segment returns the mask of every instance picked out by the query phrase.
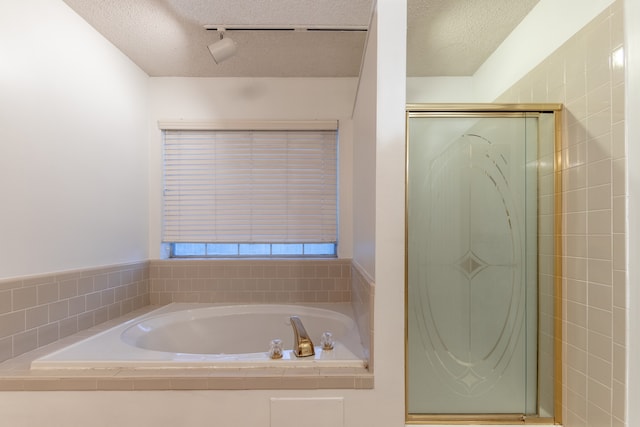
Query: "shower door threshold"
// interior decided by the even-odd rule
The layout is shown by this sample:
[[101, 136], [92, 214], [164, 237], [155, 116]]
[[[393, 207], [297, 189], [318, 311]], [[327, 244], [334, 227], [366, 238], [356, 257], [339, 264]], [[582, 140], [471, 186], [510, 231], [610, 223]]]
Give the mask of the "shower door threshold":
[[520, 414], [488, 414], [478, 415], [474, 414], [466, 415], [453, 414], [433, 415], [426, 415], [422, 414], [418, 415], [412, 414], [408, 414], [406, 421], [406, 425], [461, 425], [472, 426], [476, 425], [491, 426], [496, 426], [539, 425], [557, 425], [552, 417], [546, 417], [528, 416]]

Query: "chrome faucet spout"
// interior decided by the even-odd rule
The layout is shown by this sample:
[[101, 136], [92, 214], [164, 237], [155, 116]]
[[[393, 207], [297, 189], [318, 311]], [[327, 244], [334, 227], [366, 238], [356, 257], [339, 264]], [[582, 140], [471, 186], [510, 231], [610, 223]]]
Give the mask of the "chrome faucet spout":
[[292, 326], [294, 334], [294, 346], [293, 350], [295, 355], [298, 357], [306, 357], [315, 355], [314, 346], [309, 336], [302, 323], [301, 319], [297, 316], [290, 316], [290, 322]]

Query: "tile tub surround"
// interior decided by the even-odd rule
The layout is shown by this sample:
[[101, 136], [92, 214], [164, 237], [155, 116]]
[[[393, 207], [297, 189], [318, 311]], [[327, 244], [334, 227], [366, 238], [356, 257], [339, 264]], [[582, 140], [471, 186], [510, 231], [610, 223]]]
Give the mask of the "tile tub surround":
[[[0, 364], [0, 391], [95, 390], [240, 390], [281, 389], [371, 389], [374, 385], [371, 356], [368, 368], [328, 368], [300, 369], [296, 368], [253, 370], [249, 376], [245, 370], [237, 369], [212, 370], [208, 369], [192, 369], [164, 371], [149, 369], [135, 371], [127, 369], [30, 372], [30, 363], [34, 359], [152, 310], [170, 302], [228, 302], [249, 303], [352, 302], [365, 347], [372, 355], [373, 282], [347, 259], [318, 259], [314, 260], [155, 260], [138, 264], [141, 270], [135, 275], [140, 275], [148, 292], [143, 298], [147, 303], [120, 317], [112, 318], [100, 314], [94, 318], [105, 323], [96, 322], [86, 329], [25, 353]], [[1, 293], [8, 285], [0, 281]], [[106, 273], [102, 270], [96, 271], [97, 276]], [[259, 285], [265, 289], [253, 289]], [[189, 301], [196, 298], [203, 300]]]
[[0, 391], [98, 391], [167, 390], [259, 390], [280, 389], [284, 390], [297, 389], [373, 389], [373, 375], [365, 368], [285, 368], [253, 369], [249, 371], [240, 368], [220, 369], [213, 370], [204, 368], [174, 369], [167, 370], [147, 369], [139, 370], [119, 369], [53, 370], [32, 372], [29, 367], [32, 360], [158, 308], [157, 306], [146, 306], [121, 317], [106, 322], [0, 364]]
[[119, 317], [149, 304], [148, 261], [136, 263], [79, 270], [7, 280], [0, 280], [0, 361], [13, 358], [109, 320]]
[[358, 326], [364, 349], [368, 353], [364, 356], [368, 357], [369, 370], [373, 371], [373, 340], [372, 342], [374, 321], [373, 317], [374, 297], [375, 284], [373, 280], [365, 273], [358, 263], [354, 261], [351, 268], [352, 293], [352, 297], [351, 301], [356, 323]]
[[281, 303], [351, 302], [351, 259], [299, 259], [283, 260], [247, 259], [235, 260], [221, 259], [207, 260], [171, 259], [150, 261], [150, 299], [152, 304], [163, 305], [172, 302], [191, 302], [210, 303], [214, 302]]

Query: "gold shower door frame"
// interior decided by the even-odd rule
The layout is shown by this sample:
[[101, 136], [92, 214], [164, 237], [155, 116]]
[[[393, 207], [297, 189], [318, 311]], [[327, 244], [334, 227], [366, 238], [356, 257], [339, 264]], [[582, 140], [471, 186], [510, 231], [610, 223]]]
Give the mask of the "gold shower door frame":
[[[524, 425], [547, 424], [562, 424], [562, 263], [561, 259], [562, 253], [562, 199], [561, 142], [562, 104], [407, 104], [406, 109], [405, 135], [406, 139], [405, 188], [405, 418], [407, 424], [520, 424]], [[523, 113], [527, 113], [531, 117], [541, 113], [552, 113], [554, 125], [553, 174], [554, 179], [553, 216], [553, 359], [553, 417], [511, 414], [418, 414], [409, 412], [408, 383], [409, 374], [408, 357], [409, 335], [408, 329], [409, 317], [409, 270], [408, 220], [409, 210], [408, 206], [409, 170], [409, 126], [410, 118], [430, 117], [451, 118], [511, 117], [515, 116], [526, 117]], [[542, 373], [537, 372], [538, 379]], [[539, 324], [541, 316], [537, 316]]]

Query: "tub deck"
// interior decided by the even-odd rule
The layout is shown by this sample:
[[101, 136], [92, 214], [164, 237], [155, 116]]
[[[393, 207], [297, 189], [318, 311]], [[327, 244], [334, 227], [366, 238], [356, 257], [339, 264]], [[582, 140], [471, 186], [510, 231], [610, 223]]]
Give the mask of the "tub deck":
[[124, 391], [141, 390], [260, 390], [271, 389], [275, 390], [298, 389], [372, 389], [374, 384], [373, 374], [368, 367], [303, 366], [291, 367], [255, 367], [251, 369], [240, 368], [231, 366], [223, 369], [213, 369], [209, 367], [182, 367], [174, 369], [159, 369], [155, 368], [135, 369], [125, 367], [93, 369], [59, 369], [31, 370], [31, 364], [34, 360], [157, 309], [160, 306], [148, 306], [128, 314], [75, 334], [17, 357], [0, 363], [0, 391], [71, 391], [116, 390]]
[[[367, 365], [356, 326], [350, 315], [350, 306], [343, 304], [325, 304], [321, 306], [301, 305], [264, 304], [246, 305], [182, 303], [172, 303], [134, 319], [123, 323], [63, 349], [34, 360], [31, 365], [32, 369], [75, 369], [106, 368], [157, 369], [202, 368], [217, 369], [240, 368], [244, 369], [267, 368], [318, 367], [359, 368]], [[333, 350], [324, 351], [319, 345], [315, 346], [315, 356], [299, 358], [292, 353], [293, 334], [288, 323], [290, 313], [300, 313], [307, 316], [309, 333], [314, 329], [317, 336], [322, 326], [318, 323], [344, 329]], [[268, 355], [269, 340], [275, 338], [285, 338], [285, 350], [281, 359], [270, 359]]]

